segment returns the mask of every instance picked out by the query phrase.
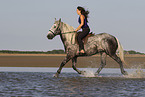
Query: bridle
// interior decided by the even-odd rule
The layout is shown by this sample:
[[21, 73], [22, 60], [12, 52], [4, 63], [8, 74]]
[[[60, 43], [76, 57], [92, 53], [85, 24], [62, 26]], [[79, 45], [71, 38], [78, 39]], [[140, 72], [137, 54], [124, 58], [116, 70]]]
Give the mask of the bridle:
[[[67, 32], [58, 34], [56, 34], [51, 30], [49, 30], [54, 36], [59, 35], [72, 33], [76, 33], [76, 31]], [[60, 27], [60, 21], [56, 30], [60, 30], [61, 33], [61, 31], [59, 25]]]
[[49, 30], [55, 37], [56, 35], [52, 30]]
[[[54, 36], [58, 35], [56, 34], [51, 30], [49, 30]], [[60, 21], [59, 23], [58, 26], [56, 29], [57, 31], [59, 29], [60, 31], [60, 26], [59, 28], [60, 24]]]

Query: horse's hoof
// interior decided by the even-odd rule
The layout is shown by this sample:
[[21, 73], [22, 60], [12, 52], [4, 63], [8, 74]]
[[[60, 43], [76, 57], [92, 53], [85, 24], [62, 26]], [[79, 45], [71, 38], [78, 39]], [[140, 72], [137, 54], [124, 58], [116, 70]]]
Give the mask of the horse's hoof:
[[127, 71], [125, 71], [121, 74], [125, 75], [128, 75]]
[[98, 77], [99, 74], [97, 72], [94, 74], [96, 78], [97, 77]]
[[57, 73], [53, 75], [53, 77], [58, 78], [59, 77], [59, 73], [58, 75]]
[[86, 74], [86, 71], [80, 71], [82, 72], [79, 74], [84, 75]]

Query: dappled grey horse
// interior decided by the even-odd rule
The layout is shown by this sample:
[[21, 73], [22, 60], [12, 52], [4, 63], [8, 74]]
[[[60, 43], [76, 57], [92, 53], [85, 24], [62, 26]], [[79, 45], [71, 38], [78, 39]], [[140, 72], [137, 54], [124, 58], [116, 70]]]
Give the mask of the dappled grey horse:
[[[60, 18], [57, 22], [56, 19], [54, 24], [49, 31], [47, 37], [49, 39], [53, 39], [56, 35], [60, 35], [62, 41], [65, 49], [66, 54], [67, 54], [65, 58], [62, 62], [59, 68], [54, 76], [54, 77], [58, 77], [63, 67], [68, 61], [72, 60], [72, 65], [73, 69], [79, 73], [80, 74], [84, 74], [85, 72], [86, 71], [81, 71], [76, 68], [77, 58], [77, 57], [84, 56], [89, 56], [94, 55], [98, 53], [102, 54], [101, 55], [101, 64], [97, 71], [96, 71], [95, 75], [98, 75], [102, 69], [103, 69], [106, 64], [106, 56], [108, 55], [116, 61], [120, 66], [121, 72], [123, 75], [127, 75], [127, 73], [124, 69], [123, 67], [124, 57], [123, 49], [118, 39], [111, 35], [106, 33], [102, 33], [89, 37], [87, 42], [84, 46], [85, 50], [85, 54], [78, 54], [77, 52], [79, 49], [79, 47], [77, 43], [76, 42], [76, 37], [77, 33], [75, 32], [73, 27], [65, 23], [61, 22], [61, 20]], [[116, 54], [118, 48], [119, 54], [119, 58]]]

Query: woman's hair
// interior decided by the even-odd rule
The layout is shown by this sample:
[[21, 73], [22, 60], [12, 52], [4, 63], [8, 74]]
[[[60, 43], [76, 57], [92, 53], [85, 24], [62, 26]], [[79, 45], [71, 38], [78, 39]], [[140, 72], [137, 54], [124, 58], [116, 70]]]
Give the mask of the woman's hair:
[[83, 7], [78, 6], [77, 8], [80, 12], [81, 10], [81, 14], [84, 15], [88, 23], [88, 18], [87, 20], [89, 12], [89, 11], [84, 9]]

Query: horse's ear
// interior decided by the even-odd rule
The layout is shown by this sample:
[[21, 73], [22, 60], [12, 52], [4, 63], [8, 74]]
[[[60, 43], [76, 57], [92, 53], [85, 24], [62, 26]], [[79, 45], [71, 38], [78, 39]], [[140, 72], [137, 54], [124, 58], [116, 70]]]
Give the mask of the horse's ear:
[[60, 17], [59, 22], [61, 22], [61, 18]]
[[56, 22], [56, 17], [55, 20]]

